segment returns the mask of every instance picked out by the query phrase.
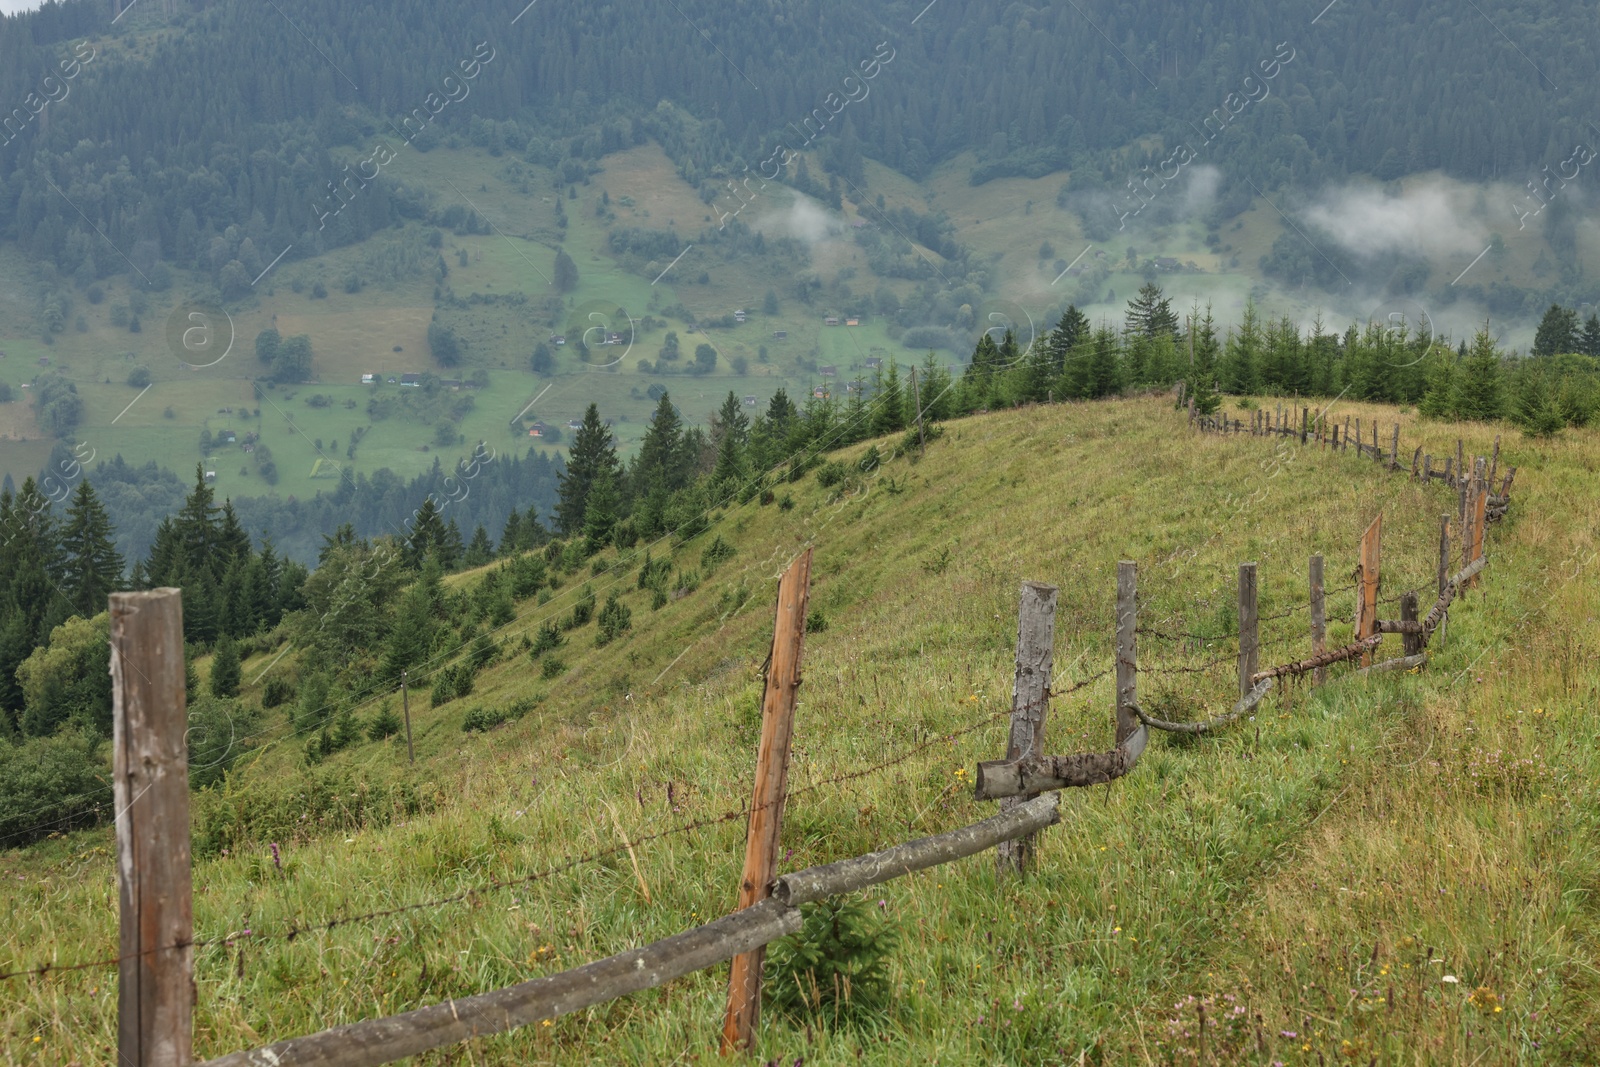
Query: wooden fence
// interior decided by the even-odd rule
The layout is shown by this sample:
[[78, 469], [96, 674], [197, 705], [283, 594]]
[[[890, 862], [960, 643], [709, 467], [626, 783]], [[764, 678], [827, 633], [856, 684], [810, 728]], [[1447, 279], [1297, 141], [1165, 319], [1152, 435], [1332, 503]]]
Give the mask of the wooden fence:
[[[1513, 467], [1496, 495], [1487, 489], [1498, 461], [1498, 441], [1493, 461], [1475, 460], [1468, 478], [1461, 450], [1447, 462], [1443, 480], [1457, 490], [1459, 541], [1451, 536], [1452, 515], [1442, 515], [1437, 593], [1423, 618], [1415, 592], [1400, 597], [1400, 618], [1380, 618], [1381, 515], [1359, 537], [1354, 641], [1338, 649], [1327, 649], [1323, 557], [1311, 556], [1308, 568], [1309, 656], [1261, 669], [1257, 564], [1238, 567], [1238, 699], [1226, 714], [1195, 722], [1168, 722], [1146, 714], [1139, 705], [1137, 568], [1125, 560], [1117, 570], [1114, 739], [1110, 751], [1048, 756], [1045, 744], [1051, 694], [1057, 588], [1032, 581], [1022, 585], [1009, 735], [1004, 759], [977, 764], [974, 796], [1000, 802], [998, 814], [973, 824], [827, 865], [776, 875], [795, 702], [801, 674], [811, 551], [797, 557], [780, 581], [771, 655], [768, 661], [754, 795], [747, 815], [747, 852], [735, 912], [662, 940], [561, 973], [379, 1019], [362, 1021], [207, 1060], [206, 1067], [366, 1067], [578, 1011], [731, 960], [729, 997], [720, 1046], [725, 1054], [751, 1046], [759, 1023], [763, 947], [801, 928], [800, 905], [883, 882], [995, 848], [1001, 876], [1021, 876], [1034, 864], [1036, 833], [1059, 820], [1057, 790], [1109, 782], [1133, 771], [1149, 742], [1150, 729], [1205, 735], [1251, 714], [1279, 680], [1309, 675], [1320, 685], [1331, 665], [1362, 659], [1360, 674], [1419, 666], [1454, 601], [1486, 567], [1485, 526], [1507, 513]], [[121, 911], [119, 1051], [122, 1062], [139, 1067], [186, 1067], [192, 1061], [193, 953], [180, 592], [162, 589], [111, 596], [117, 803], [116, 832]], [[1225, 433], [1279, 434], [1383, 458], [1377, 425], [1368, 446], [1358, 419], [1354, 434], [1300, 412], [1299, 427], [1282, 407], [1275, 415], [1255, 411], [1249, 424], [1226, 417], [1194, 419], [1201, 430]], [[1376, 659], [1386, 634], [1401, 638], [1401, 656]], [[1400, 471], [1397, 428], [1389, 439], [1388, 466]], [[1412, 475], [1434, 481], [1430, 459], [1421, 468], [1413, 456]], [[1462, 565], [1451, 564], [1458, 542]]]

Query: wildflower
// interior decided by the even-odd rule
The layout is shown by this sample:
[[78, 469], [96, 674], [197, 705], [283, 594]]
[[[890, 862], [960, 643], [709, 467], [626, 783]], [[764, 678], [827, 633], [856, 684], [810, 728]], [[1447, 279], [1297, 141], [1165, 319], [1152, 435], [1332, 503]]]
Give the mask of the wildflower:
[[271, 842], [269, 845], [275, 869], [282, 871], [279, 847], [277, 842]]
[[1456, 976], [1447, 974], [1447, 975], [1442, 976], [1442, 982], [1450, 984], [1458, 984], [1459, 980]]

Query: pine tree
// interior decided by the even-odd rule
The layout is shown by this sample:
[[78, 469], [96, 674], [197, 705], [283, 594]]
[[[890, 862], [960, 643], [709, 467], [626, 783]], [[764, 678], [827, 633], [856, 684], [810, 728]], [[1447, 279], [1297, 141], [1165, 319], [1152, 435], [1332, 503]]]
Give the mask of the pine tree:
[[189, 571], [206, 570], [214, 579], [221, 573], [219, 548], [221, 543], [222, 528], [218, 513], [222, 510], [214, 505], [214, 491], [205, 481], [203, 465], [197, 464], [195, 486], [173, 523]]
[[1259, 318], [1253, 300], [1247, 302], [1243, 318], [1237, 331], [1230, 333], [1218, 373], [1219, 383], [1224, 391], [1238, 395], [1255, 395], [1261, 391], [1260, 366], [1262, 342]]
[[210, 690], [213, 696], [221, 698], [229, 698], [237, 695], [241, 681], [241, 664], [238, 649], [233, 639], [224, 635], [217, 644], [210, 675]]
[[684, 487], [692, 475], [694, 458], [686, 440], [683, 422], [668, 393], [663, 392], [643, 437], [629, 479], [632, 499], [640, 500], [660, 491], [670, 494]]
[[112, 523], [89, 482], [87, 478], [79, 483], [67, 511], [67, 520], [60, 537], [64, 556], [63, 591], [78, 614], [89, 619], [106, 609], [107, 595], [118, 587], [123, 577], [124, 560], [114, 547]]
[[588, 407], [581, 427], [577, 432], [559, 480], [559, 502], [557, 508], [557, 524], [562, 534], [571, 535], [583, 530], [587, 507], [587, 498], [593, 484], [602, 471], [611, 473], [614, 480], [619, 470], [614, 439], [599, 417], [597, 404], [591, 403]]
[[1438, 345], [1430, 352], [1427, 388], [1418, 404], [1418, 413], [1427, 418], [1444, 420], [1451, 417], [1455, 412], [1457, 363], [1460, 357], [1445, 345]]
[[1600, 314], [1591, 314], [1585, 323], [1578, 345], [1579, 351], [1583, 354], [1592, 358], [1600, 358]]
[[1173, 337], [1177, 336], [1179, 322], [1161, 288], [1152, 282], [1147, 282], [1139, 291], [1137, 296], [1129, 301], [1125, 315], [1125, 332], [1149, 339], [1153, 339], [1164, 334]]
[[1122, 390], [1122, 371], [1119, 359], [1117, 334], [1109, 325], [1103, 324], [1094, 333], [1091, 352], [1087, 364], [1087, 399], [1098, 399], [1115, 395]]
[[586, 553], [591, 555], [610, 544], [617, 521], [619, 504], [614, 477], [609, 470], [602, 470], [592, 486], [586, 502], [586, 512], [583, 533]]
[[[872, 436], [883, 436], [905, 429], [905, 403], [896, 362], [890, 358], [887, 375], [879, 368], [874, 381], [874, 408], [872, 416]], [[1006, 336], [1010, 342], [1012, 334], [1008, 329]]]
[[521, 543], [522, 531], [522, 517], [514, 506], [508, 514], [499, 543], [498, 552], [500, 556], [509, 556], [515, 554], [523, 547]]
[[460, 566], [464, 550], [462, 537], [456, 520], [453, 516], [446, 525], [443, 537], [438, 547], [438, 552], [441, 565], [447, 570], [453, 570]]
[[495, 555], [484, 526], [480, 523], [476, 528], [472, 541], [467, 548], [463, 557], [463, 565], [468, 568], [480, 567], [489, 562]]
[[1501, 382], [1500, 354], [1486, 327], [1476, 332], [1470, 351], [1457, 376], [1454, 408], [1458, 417], [1478, 421], [1490, 421], [1500, 418], [1504, 412]]
[[558, 292], [565, 293], [570, 292], [577, 287], [579, 280], [579, 272], [573, 259], [563, 250], [558, 250], [554, 263], [554, 279], [553, 283]]
[[1523, 367], [1517, 402], [1516, 421], [1526, 434], [1536, 437], [1551, 437], [1564, 428], [1566, 421], [1558, 406], [1556, 396], [1545, 373], [1537, 367]]
[[409, 537], [405, 540], [402, 552], [403, 560], [408, 567], [417, 568], [431, 555], [437, 555], [442, 551], [446, 537], [446, 530], [438, 509], [430, 493], [417, 511]]
[[1572, 353], [1578, 350], [1579, 334], [1577, 312], [1552, 303], [1544, 314], [1536, 331], [1531, 352], [1536, 358], [1561, 353]]
[[[426, 662], [432, 650], [434, 624], [433, 617], [434, 606], [429, 590], [424, 582], [420, 581], [413, 585], [401, 602], [394, 624], [385, 643], [383, 659], [379, 668], [379, 676], [388, 684], [398, 684], [402, 670], [410, 670], [419, 684], [422, 677], [420, 669]], [[434, 568], [434, 578], [438, 577], [437, 564], [430, 564]]]

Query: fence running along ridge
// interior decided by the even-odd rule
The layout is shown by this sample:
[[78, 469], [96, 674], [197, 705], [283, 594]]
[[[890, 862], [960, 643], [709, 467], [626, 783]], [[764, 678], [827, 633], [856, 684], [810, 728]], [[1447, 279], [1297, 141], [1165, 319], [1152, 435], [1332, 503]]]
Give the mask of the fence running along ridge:
[[[319, 1065], [365, 1067], [581, 1010], [732, 959], [728, 1009], [721, 1037], [724, 1053], [750, 1047], [759, 1020], [763, 947], [801, 928], [800, 906], [996, 848], [1001, 875], [1024, 875], [1034, 863], [1037, 832], [1059, 820], [1057, 790], [1109, 782], [1134, 770], [1154, 729], [1200, 734], [1226, 727], [1252, 711], [1280, 679], [1310, 675], [1321, 683], [1329, 666], [1361, 658], [1361, 673], [1421, 665], [1429, 639], [1442, 629], [1452, 603], [1485, 566], [1485, 526], [1507, 512], [1513, 467], [1498, 494], [1490, 494], [1482, 458], [1459, 485], [1463, 566], [1451, 577], [1450, 515], [1442, 516], [1437, 600], [1421, 619], [1415, 592], [1402, 595], [1400, 620], [1378, 618], [1381, 514], [1361, 537], [1355, 642], [1327, 650], [1322, 557], [1310, 564], [1311, 657], [1260, 670], [1255, 563], [1239, 568], [1239, 700], [1228, 713], [1197, 723], [1171, 723], [1149, 716], [1138, 706], [1137, 569], [1131, 561], [1118, 565], [1115, 659], [1112, 668], [1052, 693], [1056, 587], [1028, 581], [1022, 588], [1009, 735], [1005, 759], [978, 763], [974, 796], [1001, 801], [999, 814], [961, 828], [779, 877], [774, 869], [785, 800], [828, 784], [876, 773], [931, 746], [994, 724], [999, 714], [876, 765], [790, 792], [785, 778], [803, 647], [811, 549], [796, 557], [780, 583], [772, 653], [768, 661], [754, 797], [744, 809], [674, 828], [610, 850], [613, 855], [643, 842], [743, 816], [750, 822], [737, 911], [684, 932], [565, 972], [383, 1018], [362, 1021], [209, 1060], [206, 1067]], [[119, 1056], [138, 1067], [185, 1067], [191, 1062], [194, 948], [205, 943], [193, 939], [185, 752], [180, 591], [167, 589], [111, 596], [113, 667], [125, 659], [139, 670], [114, 672], [118, 871], [121, 908], [121, 955], [81, 967], [119, 963]], [[1050, 699], [1086, 686], [1114, 671], [1116, 675], [1114, 747], [1108, 751], [1049, 756], [1044, 747]], [[329, 920], [322, 928], [470, 899], [479, 889], [436, 900]], [[1387, 632], [1402, 637], [1404, 656], [1373, 664], [1372, 657]], [[602, 855], [598, 852], [521, 879], [489, 883], [491, 889], [528, 882]], [[1243, 424], [1222, 418], [1199, 428], [1242, 433]], [[1268, 432], [1266, 413], [1257, 412], [1251, 431]], [[1308, 442], [1312, 422], [1303, 408], [1300, 438]], [[1282, 410], [1270, 432], [1289, 433]], [[1396, 428], [1390, 450], [1392, 470], [1399, 443]], [[1459, 454], [1450, 471], [1466, 470]]]

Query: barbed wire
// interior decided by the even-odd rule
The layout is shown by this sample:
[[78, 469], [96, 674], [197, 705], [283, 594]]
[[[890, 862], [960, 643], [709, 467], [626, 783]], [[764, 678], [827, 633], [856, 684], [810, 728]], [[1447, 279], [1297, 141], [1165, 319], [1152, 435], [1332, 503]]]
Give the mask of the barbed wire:
[[[761, 805], [746, 805], [635, 838], [625, 838], [623, 844], [565, 857], [560, 861], [518, 878], [494, 879], [459, 892], [426, 900], [303, 924], [291, 923], [286, 930], [261, 933], [249, 928], [218, 937], [201, 938], [133, 953], [72, 964], [49, 964], [0, 972], [0, 981], [28, 976], [43, 977], [52, 972], [67, 972], [109, 966], [137, 956], [181, 947], [204, 948], [246, 940], [256, 943], [283, 940], [291, 943], [302, 935], [328, 933], [339, 927], [467, 902], [484, 894], [546, 880], [581, 866], [596, 863], [652, 843], [748, 817], [753, 811], [775, 806], [822, 789], [867, 778], [906, 763], [936, 746], [949, 744], [1009, 717], [1015, 712], [1007, 708], [956, 730], [940, 733], [886, 760], [788, 790], [778, 800]], [[1112, 672], [1110, 667], [1059, 690], [1048, 689], [1044, 698], [1067, 696], [1089, 686]]]

